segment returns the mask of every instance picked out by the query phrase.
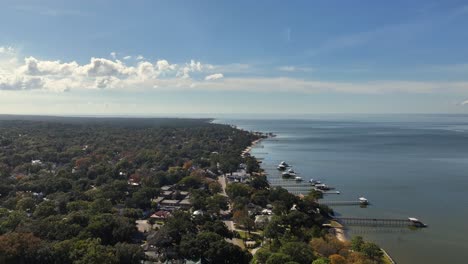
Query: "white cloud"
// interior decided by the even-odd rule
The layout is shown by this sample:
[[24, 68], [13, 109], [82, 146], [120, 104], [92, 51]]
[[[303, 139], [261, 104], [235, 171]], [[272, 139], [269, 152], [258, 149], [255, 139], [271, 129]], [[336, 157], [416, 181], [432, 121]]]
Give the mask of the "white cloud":
[[127, 56], [123, 57], [124, 60], [128, 60], [132, 59], [132, 56]]
[[216, 73], [216, 74], [209, 75], [205, 77], [205, 80], [209, 81], [210, 80], [215, 80], [224, 78], [224, 75], [220, 73]]
[[464, 100], [466, 101], [461, 101], [463, 102], [459, 103], [459, 105], [464, 105], [462, 106], [467, 105], [468, 105], [468, 100]]
[[[153, 62], [143, 60], [127, 64], [123, 61], [103, 58], [91, 58], [88, 63], [64, 62], [57, 60], [42, 60], [31, 56], [20, 60], [14, 49], [2, 47], [2, 52], [7, 51], [11, 55], [0, 57], [0, 90], [41, 90], [57, 92], [84, 89], [112, 89], [133, 90], [156, 89], [160, 90], [191, 89], [213, 91], [228, 90], [239, 91], [276, 92], [314, 93], [321, 92], [373, 94], [384, 93], [453, 93], [468, 94], [468, 82], [449, 82], [393, 81], [356, 81], [342, 82], [280, 77], [259, 77], [257, 72], [247, 65], [243, 64], [212, 65], [193, 60], [187, 63], [173, 64], [163, 59]], [[292, 66], [285, 66], [284, 71], [301, 71], [302, 67]], [[231, 73], [228, 78], [223, 75], [227, 72]]]
[[145, 59], [142, 55], [138, 55], [136, 58], [136, 60], [144, 60]]
[[110, 55], [112, 59], [116, 59], [117, 55], [117, 53], [115, 52], [111, 52]]

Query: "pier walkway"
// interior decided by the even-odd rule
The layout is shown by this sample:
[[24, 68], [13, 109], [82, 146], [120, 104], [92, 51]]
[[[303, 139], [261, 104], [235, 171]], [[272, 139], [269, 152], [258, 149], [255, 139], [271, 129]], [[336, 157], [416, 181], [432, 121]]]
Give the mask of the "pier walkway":
[[423, 223], [415, 218], [401, 219], [379, 218], [350, 218], [343, 217], [333, 219], [344, 225], [355, 226], [369, 226], [392, 227], [402, 227], [406, 226], [421, 227], [428, 227]]
[[346, 206], [361, 205], [365, 206], [369, 205], [369, 203], [363, 201], [358, 200], [354, 201], [320, 201], [319, 204], [330, 206]]

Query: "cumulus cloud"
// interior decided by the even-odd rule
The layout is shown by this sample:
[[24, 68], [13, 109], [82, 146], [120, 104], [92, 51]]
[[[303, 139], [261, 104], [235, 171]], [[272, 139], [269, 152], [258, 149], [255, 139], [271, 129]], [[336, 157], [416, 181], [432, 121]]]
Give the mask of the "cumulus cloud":
[[[57, 92], [84, 89], [120, 89], [127, 90], [156, 89], [160, 90], [189, 89], [216, 91], [228, 90], [239, 91], [290, 92], [307, 93], [324, 92], [374, 94], [381, 93], [444, 93], [448, 92], [464, 94], [468, 93], [468, 82], [453, 82], [383, 81], [359, 81], [345, 82], [329, 81], [283, 77], [260, 77], [249, 65], [243, 64], [212, 65], [193, 60], [185, 63], [175, 64], [163, 59], [155, 61], [140, 60], [122, 61], [117, 59], [101, 58], [92, 58], [86, 63], [79, 63], [75, 61], [65, 62], [58, 60], [44, 60], [31, 56], [20, 59], [13, 48], [7, 47], [0, 47], [0, 90], [41, 90]], [[300, 67], [290, 66], [283, 69], [287, 71], [300, 70]], [[468, 106], [468, 100], [459, 104]], [[229, 77], [224, 77], [225, 73], [229, 73]]]
[[216, 73], [216, 74], [209, 75], [205, 77], [205, 80], [209, 81], [210, 80], [215, 80], [224, 78], [224, 75], [220, 73]]
[[123, 58], [124, 60], [128, 60], [132, 59], [132, 56], [124, 56]]
[[[56, 60], [43, 60], [30, 56], [20, 60], [16, 60], [17, 54], [12, 54], [6, 59], [0, 56], [0, 90], [44, 90], [60, 92], [76, 89], [143, 89], [148, 88], [152, 89], [164, 87], [187, 88], [194, 87], [195, 80], [189, 74], [212, 68], [198, 61], [191, 60], [190, 62], [178, 65], [163, 59], [154, 62], [139, 60], [129, 65], [117, 59], [91, 58], [88, 63], [80, 64], [75, 61], [67, 62]], [[14, 49], [2, 47], [2, 53], [10, 52]], [[112, 52], [111, 56], [115, 58], [117, 53]]]

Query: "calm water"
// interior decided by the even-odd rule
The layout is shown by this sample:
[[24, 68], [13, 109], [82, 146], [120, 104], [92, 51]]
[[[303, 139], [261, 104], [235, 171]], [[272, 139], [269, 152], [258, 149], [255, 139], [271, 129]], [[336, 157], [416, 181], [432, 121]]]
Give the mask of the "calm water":
[[[468, 116], [455, 116], [451, 115], [433, 116], [414, 115], [409, 117], [403, 116], [330, 116], [296, 120], [270, 120], [223, 119], [216, 122], [234, 124], [242, 129], [275, 133], [278, 137], [266, 140], [253, 149], [252, 154], [263, 160], [263, 166], [272, 182], [281, 183], [280, 173], [276, 169], [277, 164], [283, 160], [288, 161], [306, 182], [309, 178], [319, 179], [340, 191], [341, 195], [327, 195], [325, 199], [334, 200], [355, 200], [361, 196], [368, 198], [372, 204], [366, 208], [348, 206], [334, 207], [335, 211], [343, 217], [399, 218], [416, 217], [428, 224], [428, 228], [414, 231], [404, 228], [368, 228], [358, 227], [350, 229], [348, 235], [360, 235], [379, 244], [389, 252], [397, 263], [467, 263], [468, 249]], [[294, 181], [283, 184], [293, 185]], [[296, 190], [301, 188], [291, 187]]]

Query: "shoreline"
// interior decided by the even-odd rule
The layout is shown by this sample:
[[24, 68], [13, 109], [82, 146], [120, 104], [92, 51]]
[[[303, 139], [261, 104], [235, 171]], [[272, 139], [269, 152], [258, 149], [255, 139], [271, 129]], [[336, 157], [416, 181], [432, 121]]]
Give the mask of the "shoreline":
[[[254, 147], [262, 141], [266, 139], [276, 137], [276, 135], [272, 133], [267, 133], [255, 131], [250, 132], [261, 136], [262, 137], [251, 142], [249, 146], [245, 148], [241, 155], [243, 158], [247, 154], [251, 155], [251, 152]], [[350, 242], [349, 236], [348, 235], [346, 231], [346, 227], [340, 223], [336, 222], [339, 224], [339, 227], [333, 227], [329, 229], [329, 232], [335, 236], [339, 241], [345, 243]], [[380, 248], [383, 253], [385, 259], [389, 262], [393, 264], [397, 264], [394, 260], [390, 255], [384, 248], [380, 247]], [[261, 160], [260, 162], [257, 157], [251, 156], [254, 157], [259, 164], [261, 164]], [[236, 125], [235, 128], [239, 129]], [[263, 170], [264, 172], [264, 168], [260, 168]], [[330, 220], [334, 221], [333, 219]], [[261, 165], [259, 166], [262, 167]]]

